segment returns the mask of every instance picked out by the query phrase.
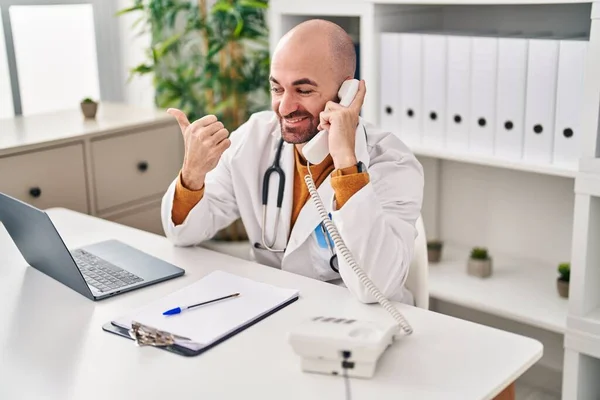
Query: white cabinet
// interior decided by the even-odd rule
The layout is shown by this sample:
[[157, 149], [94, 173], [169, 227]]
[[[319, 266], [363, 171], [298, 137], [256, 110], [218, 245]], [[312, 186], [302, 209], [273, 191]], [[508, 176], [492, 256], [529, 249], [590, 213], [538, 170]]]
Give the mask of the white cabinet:
[[150, 232], [163, 235], [163, 231], [160, 214], [160, 209], [161, 205], [160, 201], [156, 201], [147, 205], [143, 205], [138, 207], [132, 211], [125, 211], [114, 214], [105, 215], [103, 218], [121, 224], [138, 228]]
[[91, 153], [95, 191], [97, 206], [99, 212], [162, 194], [181, 168], [181, 161], [178, 156], [180, 149], [178, 138], [181, 134], [168, 125], [115, 136], [103, 137], [91, 142]]
[[0, 157], [0, 191], [42, 209], [59, 206], [85, 213], [89, 213], [88, 199], [86, 183], [83, 146], [80, 142], [59, 147]]
[[158, 234], [163, 234], [160, 218], [160, 201], [168, 186], [178, 173], [183, 161], [183, 141], [177, 122], [163, 110], [139, 108], [123, 104], [101, 104], [94, 120], [84, 119], [79, 109], [0, 120], [0, 191], [40, 208], [62, 207], [97, 216]]

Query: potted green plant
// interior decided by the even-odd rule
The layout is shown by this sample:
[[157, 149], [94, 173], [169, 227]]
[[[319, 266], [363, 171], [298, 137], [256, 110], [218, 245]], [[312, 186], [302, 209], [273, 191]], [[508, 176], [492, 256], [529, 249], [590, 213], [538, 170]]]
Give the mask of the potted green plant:
[[158, 107], [165, 109], [172, 107], [182, 110], [191, 122], [207, 114], [215, 114], [231, 132], [247, 120], [252, 113], [267, 109], [270, 105], [270, 87], [269, 78], [270, 68], [269, 33], [267, 20], [268, 0], [168, 0], [134, 0], [130, 7], [120, 10], [116, 15], [139, 14], [139, 19], [134, 25], [139, 32], [150, 34], [146, 60], [131, 69], [131, 76], [152, 74], [155, 90], [155, 102]]
[[[162, 109], [177, 108], [183, 111], [191, 122], [209, 114], [214, 114], [231, 133], [247, 120], [252, 113], [268, 109], [270, 105], [270, 85], [269, 81], [270, 65], [268, 16], [268, 0], [133, 0], [128, 8], [120, 10], [116, 15], [139, 14], [139, 19], [133, 24], [140, 33], [149, 35], [149, 44], [145, 61], [131, 69], [131, 77], [152, 74], [155, 91], [155, 105]], [[214, 238], [220, 240], [247, 240], [247, 235], [242, 223], [240, 219], [220, 231]]]
[[440, 240], [431, 240], [427, 242], [427, 247], [428, 261], [431, 263], [438, 263], [441, 259], [442, 252], [443, 246], [443, 242]]
[[559, 275], [557, 279], [557, 288], [558, 292], [561, 297], [568, 298], [569, 296], [570, 269], [570, 262], [559, 263], [558, 269]]
[[98, 103], [90, 98], [88, 97], [87, 97], [82, 100], [80, 105], [81, 107], [82, 112], [86, 118], [91, 118], [89, 119], [95, 118], [97, 111], [98, 107]]
[[487, 249], [483, 247], [474, 247], [471, 252], [467, 265], [467, 274], [475, 276], [482, 278], [489, 277], [492, 273], [492, 260], [488, 253]]

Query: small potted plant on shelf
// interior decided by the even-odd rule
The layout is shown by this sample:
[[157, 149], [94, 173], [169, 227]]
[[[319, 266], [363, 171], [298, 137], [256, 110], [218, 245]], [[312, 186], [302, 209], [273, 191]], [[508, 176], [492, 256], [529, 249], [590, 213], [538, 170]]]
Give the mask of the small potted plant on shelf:
[[427, 242], [427, 247], [428, 261], [431, 263], [437, 263], [440, 261], [442, 253], [443, 243], [441, 240], [431, 240]]
[[561, 297], [568, 298], [569, 296], [570, 269], [570, 263], [565, 262], [559, 264], [558, 268], [559, 276], [557, 279], [557, 288], [558, 292]]
[[92, 98], [87, 97], [82, 100], [81, 104], [81, 108], [82, 112], [86, 118], [95, 118], [95, 116], [97, 112], [98, 107], [98, 103], [91, 99]]
[[489, 277], [492, 273], [492, 260], [488, 253], [487, 249], [483, 247], [474, 247], [471, 252], [467, 265], [467, 274], [475, 276], [482, 278]]

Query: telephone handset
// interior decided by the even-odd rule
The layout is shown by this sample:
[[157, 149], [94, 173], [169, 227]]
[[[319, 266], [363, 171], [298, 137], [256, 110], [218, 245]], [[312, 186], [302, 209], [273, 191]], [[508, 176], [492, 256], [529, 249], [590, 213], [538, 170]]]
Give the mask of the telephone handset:
[[[306, 160], [312, 164], [319, 164], [326, 158], [329, 153], [328, 138], [328, 133], [325, 129], [319, 132], [303, 147], [302, 152]], [[351, 79], [343, 82], [338, 92], [338, 96], [340, 100], [339, 104], [347, 108], [352, 102], [358, 92], [360, 81], [355, 79]]]
[[[379, 324], [367, 321], [358, 321], [335, 317], [316, 317], [308, 320], [292, 330], [289, 339], [294, 351], [302, 357], [302, 371], [369, 378], [373, 376], [378, 359], [391, 343], [400, 328], [407, 334], [412, 334], [412, 329], [399, 311], [385, 297], [355, 261], [350, 251], [344, 243], [321, 200], [310, 172], [310, 164], [319, 164], [329, 153], [327, 131], [321, 131], [305, 145], [302, 151], [309, 164], [308, 168], [309, 174], [305, 176], [305, 183], [322, 222], [333, 240], [339, 258], [343, 258], [368, 291], [394, 319], [397, 324]], [[359, 80], [347, 80], [342, 85], [338, 93], [340, 104], [347, 107], [355, 97], [359, 86]]]

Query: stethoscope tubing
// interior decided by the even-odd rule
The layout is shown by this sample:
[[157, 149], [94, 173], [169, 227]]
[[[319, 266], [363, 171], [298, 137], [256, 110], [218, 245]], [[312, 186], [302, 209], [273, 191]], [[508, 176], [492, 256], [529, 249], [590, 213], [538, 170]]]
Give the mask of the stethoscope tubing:
[[[283, 137], [279, 143], [273, 164], [265, 171], [262, 190], [262, 221], [263, 225], [262, 234], [262, 247], [259, 243], [255, 243], [254, 247], [259, 248], [263, 248], [272, 252], [279, 253], [285, 252], [285, 248], [281, 250], [273, 248], [277, 237], [277, 227], [279, 223], [285, 185], [285, 174], [280, 165], [281, 154], [284, 142]], [[277, 211], [275, 221], [275, 227], [271, 242], [267, 244], [266, 235], [266, 220], [270, 178], [273, 173], [277, 174], [279, 179], [278, 185], [277, 202]], [[337, 258], [337, 254], [335, 254], [335, 249], [322, 223], [321, 226], [328, 247], [332, 255], [329, 261], [329, 265], [334, 272], [339, 273], [339, 269], [335, 266]]]

